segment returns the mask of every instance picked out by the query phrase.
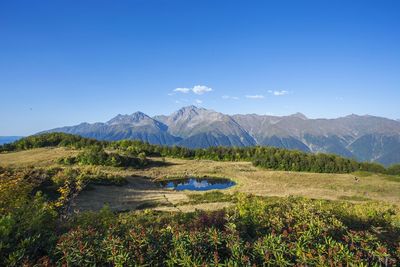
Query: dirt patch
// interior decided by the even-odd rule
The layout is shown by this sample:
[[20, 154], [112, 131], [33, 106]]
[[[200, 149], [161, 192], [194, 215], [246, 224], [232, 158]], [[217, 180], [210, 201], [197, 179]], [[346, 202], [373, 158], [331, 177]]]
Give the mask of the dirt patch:
[[121, 211], [155, 207], [160, 206], [172, 206], [188, 200], [186, 194], [171, 190], [163, 189], [158, 186], [149, 179], [142, 177], [127, 177], [128, 183], [122, 186], [106, 185], [90, 185], [88, 189], [80, 193], [77, 198], [73, 201], [72, 208], [75, 211], [96, 210], [100, 210], [104, 205], [108, 205], [113, 211]]

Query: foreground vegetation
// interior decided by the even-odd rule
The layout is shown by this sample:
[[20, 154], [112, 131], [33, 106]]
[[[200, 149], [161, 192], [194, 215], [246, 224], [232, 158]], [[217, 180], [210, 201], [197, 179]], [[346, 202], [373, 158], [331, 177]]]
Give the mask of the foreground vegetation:
[[[65, 159], [66, 163], [74, 163], [78, 162], [99, 165], [124, 166], [133, 166], [140, 167], [144, 164], [146, 156], [153, 156], [172, 157], [190, 159], [208, 159], [220, 161], [250, 161], [256, 166], [275, 170], [300, 171], [322, 173], [349, 173], [357, 171], [364, 171], [378, 173], [383, 173], [393, 175], [400, 175], [400, 165], [394, 165], [388, 168], [376, 163], [360, 162], [334, 155], [319, 153], [321, 154], [315, 154], [270, 147], [246, 147], [242, 148], [232, 147], [212, 147], [205, 149], [190, 149], [176, 146], [172, 147], [152, 145], [138, 141], [126, 140], [110, 142], [93, 140], [73, 135], [61, 133], [47, 133], [49, 134], [36, 135], [21, 139], [13, 143], [0, 146], [0, 152], [24, 150], [27, 149], [52, 146], [60, 146], [78, 148], [85, 148], [90, 151], [79, 159], [73, 158]], [[108, 154], [102, 151], [102, 148], [113, 149], [125, 154], [122, 158], [118, 153]], [[102, 156], [93, 157], [94, 153], [89, 152], [97, 150], [98, 155]]]
[[[399, 212], [388, 207], [342, 204], [293, 198], [274, 200], [240, 196], [234, 209], [212, 212], [198, 212], [187, 214], [162, 214], [151, 212], [115, 215], [104, 209], [100, 214], [89, 213], [76, 218], [70, 222], [71, 229], [59, 238], [56, 245], [55, 254], [60, 262], [72, 265], [99, 264], [103, 265], [112, 264], [122, 266], [147, 264], [151, 266], [199, 266], [203, 265], [252, 266], [268, 265], [272, 266], [311, 265], [341, 265], [352, 264], [368, 266], [378, 264], [395, 266], [399, 261]], [[385, 232], [376, 232], [376, 227], [385, 227]]]
[[[112, 213], [107, 207], [98, 213], [92, 212], [81, 213], [63, 220], [60, 216], [60, 208], [40, 195], [3, 193], [1, 197], [14, 198], [11, 206], [2, 206], [0, 224], [0, 265], [12, 266], [41, 264], [46, 265], [89, 266], [97, 265], [108, 266], [135, 266], [139, 265], [160, 266], [263, 266], [346, 265], [369, 266], [373, 265], [394, 266], [400, 262], [400, 212], [398, 208], [389, 205], [353, 204], [338, 202], [321, 201], [298, 198], [264, 198], [241, 195], [229, 196], [235, 199], [236, 205], [230, 209], [211, 212], [175, 213], [163, 213], [145, 210], [145, 211], [125, 213]], [[210, 196], [206, 196], [205, 201], [209, 200]], [[203, 201], [197, 197], [196, 201]]]

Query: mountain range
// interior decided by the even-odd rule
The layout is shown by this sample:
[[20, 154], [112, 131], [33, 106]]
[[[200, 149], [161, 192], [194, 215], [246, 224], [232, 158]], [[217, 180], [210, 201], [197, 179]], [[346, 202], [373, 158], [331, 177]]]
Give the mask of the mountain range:
[[84, 123], [74, 126], [70, 126], [53, 129], [44, 132], [64, 132], [102, 140], [138, 139], [152, 144], [165, 145], [177, 145], [192, 148], [204, 148], [212, 146], [248, 146], [257, 145], [278, 147], [316, 153], [320, 152], [331, 153], [363, 161], [378, 162], [387, 165], [400, 162], [400, 121], [368, 115], [361, 116], [352, 114], [348, 116], [334, 119], [310, 119], [300, 113], [287, 116], [277, 116], [250, 114], [242, 115], [230, 115], [194, 106], [184, 107], [170, 115], [160, 115], [151, 117], [141, 112], [136, 112], [130, 115], [118, 115], [105, 123]]

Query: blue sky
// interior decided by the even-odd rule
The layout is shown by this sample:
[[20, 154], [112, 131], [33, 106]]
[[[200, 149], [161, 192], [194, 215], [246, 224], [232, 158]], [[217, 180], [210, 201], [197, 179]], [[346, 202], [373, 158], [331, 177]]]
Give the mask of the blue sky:
[[301, 112], [311, 118], [324, 117], [332, 118], [353, 113], [376, 115], [400, 119], [400, 1], [393, 0], [311, 1], [286, 0], [262, 1], [185, 0], [77, 1], [30, 1], [6, 0], [0, 2], [0, 135], [27, 135], [46, 129], [83, 122], [105, 121], [119, 113], [132, 113], [139, 110], [151, 115], [168, 114], [183, 106], [194, 104], [230, 114], [249, 113], [284, 115]]

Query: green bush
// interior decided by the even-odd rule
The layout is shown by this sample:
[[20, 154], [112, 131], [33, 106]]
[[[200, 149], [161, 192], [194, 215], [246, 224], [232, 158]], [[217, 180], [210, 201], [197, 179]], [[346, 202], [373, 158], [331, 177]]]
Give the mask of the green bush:
[[56, 227], [57, 214], [53, 208], [51, 208], [39, 193], [35, 197], [19, 196], [25, 200], [21, 204], [13, 208], [11, 212], [2, 213], [0, 219], [0, 266], [21, 266], [24, 261], [34, 262], [42, 256], [51, 255], [57, 240], [57, 236], [55, 231]]
[[[278, 199], [272, 200], [246, 196], [239, 196], [237, 205], [233, 209], [213, 212], [197, 212], [189, 214], [162, 214], [148, 211], [116, 215], [110, 213], [83, 215], [85, 219], [76, 218], [72, 223], [70, 231], [61, 236], [56, 247], [56, 260], [60, 265], [65, 264], [71, 266], [95, 265], [130, 266], [144, 265], [153, 266], [207, 266], [221, 264], [225, 266], [290, 266], [294, 265], [309, 266], [359, 266], [382, 265], [395, 266], [400, 262], [399, 231], [400, 223], [399, 211], [392, 207], [370, 204], [353, 204], [334, 202], [309, 200], [298, 198]], [[377, 228], [385, 229], [385, 234], [376, 231]]]
[[59, 159], [58, 163], [66, 165], [72, 165], [76, 164], [87, 165], [97, 165], [119, 167], [129, 167], [140, 168], [145, 166], [149, 163], [145, 153], [141, 153], [136, 157], [128, 156], [117, 153], [107, 153], [104, 148], [98, 145], [90, 146], [86, 148], [79, 154], [75, 157], [71, 157], [71, 156]]
[[396, 164], [394, 165], [393, 165], [388, 168], [386, 173], [390, 175], [400, 175], [400, 164]]
[[81, 153], [77, 157], [76, 162], [86, 165], [100, 165], [118, 167], [133, 167], [137, 168], [142, 167], [147, 165], [147, 161], [146, 154], [142, 153], [139, 154], [139, 158], [136, 158], [128, 156], [123, 156], [117, 153], [106, 153], [101, 146], [92, 146], [87, 148]]

